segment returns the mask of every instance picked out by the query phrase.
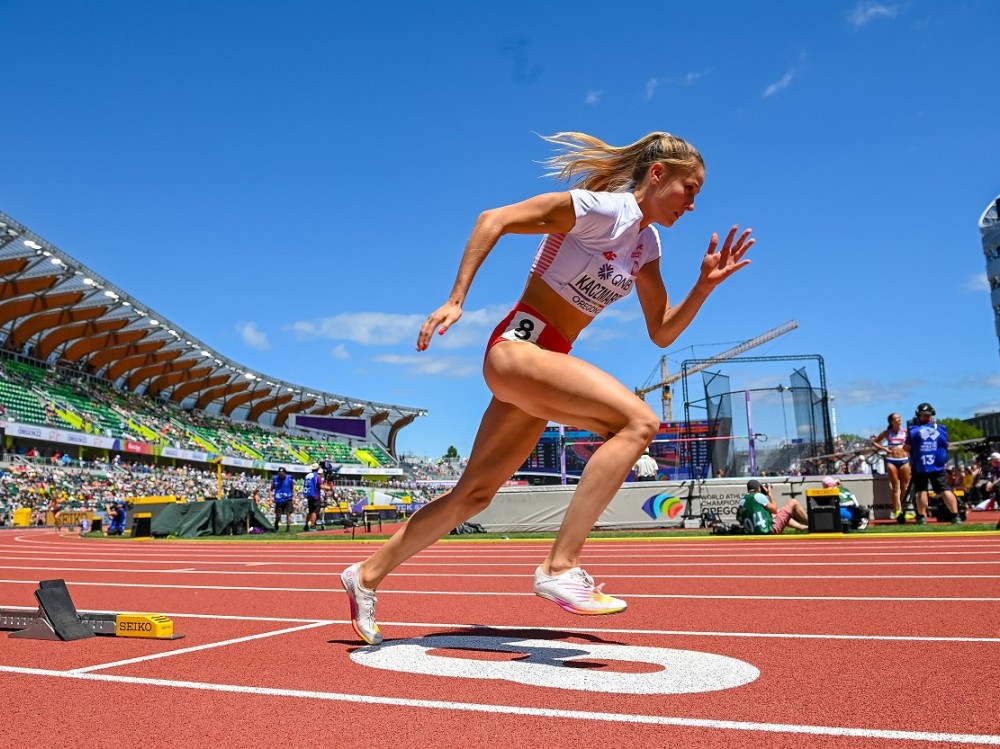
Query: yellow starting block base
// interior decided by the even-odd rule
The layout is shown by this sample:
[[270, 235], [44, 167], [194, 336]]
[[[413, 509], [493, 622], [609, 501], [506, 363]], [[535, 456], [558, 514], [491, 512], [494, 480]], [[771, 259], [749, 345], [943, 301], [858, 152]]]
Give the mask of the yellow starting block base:
[[182, 636], [174, 634], [172, 619], [159, 614], [143, 613], [122, 613], [115, 616], [115, 636], [122, 637], [163, 639], [177, 639]]

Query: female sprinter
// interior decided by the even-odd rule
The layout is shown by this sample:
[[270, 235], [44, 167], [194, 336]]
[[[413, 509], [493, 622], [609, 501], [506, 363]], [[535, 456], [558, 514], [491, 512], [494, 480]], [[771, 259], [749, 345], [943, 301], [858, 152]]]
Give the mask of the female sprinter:
[[891, 487], [892, 518], [899, 522], [902, 511], [901, 501], [906, 495], [910, 481], [911, 471], [909, 460], [909, 452], [905, 445], [908, 432], [903, 428], [901, 417], [898, 413], [892, 413], [887, 418], [887, 428], [872, 440], [872, 444], [883, 456]]
[[685, 141], [666, 133], [652, 133], [630, 145], [615, 148], [587, 134], [568, 132], [545, 138], [561, 150], [547, 162], [552, 176], [575, 181], [574, 190], [542, 194], [519, 203], [485, 211], [479, 216], [466, 246], [452, 291], [444, 305], [429, 315], [418, 335], [416, 350], [426, 350], [434, 333], [443, 334], [462, 316], [462, 306], [477, 270], [504, 234], [544, 234], [519, 302], [489, 337], [483, 368], [485, 380], [493, 395], [481, 423], [465, 471], [455, 486], [420, 510], [374, 555], [342, 572], [341, 581], [350, 598], [353, 628], [366, 643], [377, 646], [383, 639], [375, 620], [375, 589], [394, 568], [485, 508], [529, 455], [549, 421], [585, 428], [606, 438], [585, 467], [550, 552], [535, 572], [534, 592], [576, 614], [611, 614], [625, 610], [627, 602], [608, 596], [579, 565], [586, 537], [658, 430], [659, 419], [643, 400], [608, 374], [569, 353], [574, 340], [603, 308], [636, 288], [650, 339], [665, 348], [687, 327], [714, 288], [751, 261], [743, 258], [754, 242], [748, 229], [738, 236], [735, 225], [718, 251], [718, 235], [712, 236], [695, 285], [683, 301], [671, 307], [660, 270], [660, 240], [653, 223], [669, 228], [693, 207], [705, 177], [703, 157]]

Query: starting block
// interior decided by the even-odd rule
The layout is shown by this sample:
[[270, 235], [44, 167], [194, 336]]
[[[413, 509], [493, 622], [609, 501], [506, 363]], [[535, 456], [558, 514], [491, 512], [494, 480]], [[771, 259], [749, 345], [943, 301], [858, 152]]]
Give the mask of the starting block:
[[34, 594], [39, 606], [36, 612], [0, 608], [0, 630], [9, 630], [9, 638], [36, 639], [62, 641], [85, 639], [99, 635], [161, 639], [180, 639], [184, 635], [174, 634], [172, 620], [162, 615], [145, 613], [92, 613], [78, 614], [63, 579], [42, 581]]

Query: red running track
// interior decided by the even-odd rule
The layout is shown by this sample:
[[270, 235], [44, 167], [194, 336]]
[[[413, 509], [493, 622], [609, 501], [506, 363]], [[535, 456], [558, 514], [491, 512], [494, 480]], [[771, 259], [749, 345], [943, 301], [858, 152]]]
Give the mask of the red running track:
[[361, 647], [349, 625], [338, 572], [374, 549], [363, 543], [239, 543], [82, 540], [42, 531], [0, 532], [0, 607], [31, 607], [38, 580], [63, 578], [79, 610], [164, 612], [186, 638], [174, 641], [97, 638], [67, 643], [0, 638], [0, 706], [9, 747], [48, 742], [74, 747], [105, 743], [175, 747], [469, 747], [658, 746], [683, 747], [915, 747], [1000, 745], [1000, 534], [809, 538], [591, 541], [584, 565], [612, 593], [629, 600], [629, 611], [615, 617], [575, 617], [530, 593], [531, 574], [548, 546], [532, 542], [442, 542], [421, 553], [387, 579], [380, 590], [379, 619], [387, 641], [379, 648]]

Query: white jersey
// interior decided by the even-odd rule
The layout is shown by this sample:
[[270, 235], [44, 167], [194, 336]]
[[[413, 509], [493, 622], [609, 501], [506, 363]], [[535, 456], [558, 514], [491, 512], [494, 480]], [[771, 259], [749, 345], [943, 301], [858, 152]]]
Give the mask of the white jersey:
[[658, 234], [652, 225], [640, 230], [642, 214], [633, 193], [592, 192], [583, 190], [570, 190], [576, 216], [576, 224], [569, 233], [550, 234], [543, 238], [532, 264], [531, 273], [541, 278], [564, 299], [589, 316], [594, 317], [607, 306], [630, 293], [640, 267], [661, 256], [661, 248]]

